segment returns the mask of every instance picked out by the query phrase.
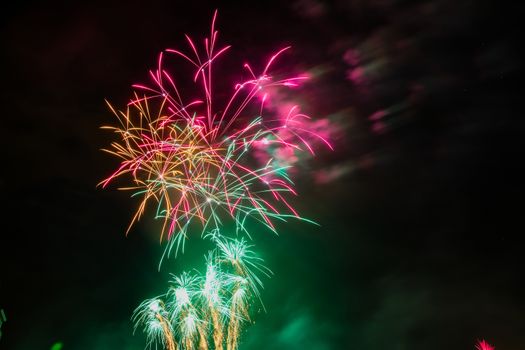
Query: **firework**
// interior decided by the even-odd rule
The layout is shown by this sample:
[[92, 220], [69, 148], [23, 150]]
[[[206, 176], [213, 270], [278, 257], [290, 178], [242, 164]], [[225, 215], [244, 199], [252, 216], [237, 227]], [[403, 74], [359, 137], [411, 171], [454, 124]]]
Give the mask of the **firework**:
[[219, 260], [228, 265], [233, 272], [229, 275], [233, 277], [235, 283], [236, 277], [241, 277], [249, 282], [248, 285], [255, 295], [259, 296], [258, 286], [262, 287], [263, 283], [257, 274], [262, 274], [268, 278], [271, 274], [271, 270], [264, 266], [260, 257], [258, 257], [252, 249], [253, 245], [249, 244], [244, 238], [237, 240], [229, 239], [216, 233], [216, 231], [211, 236], [219, 251]]
[[230, 291], [229, 311], [228, 312], [230, 321], [228, 327], [227, 350], [233, 350], [237, 348], [242, 322], [250, 321], [249, 308], [252, 297], [260, 298], [258, 287], [264, 286], [258, 275], [259, 274], [269, 277], [272, 272], [263, 265], [263, 260], [255, 254], [252, 249], [253, 245], [249, 245], [244, 238], [237, 240], [232, 240], [216, 234], [212, 236], [219, 252], [218, 257], [219, 261], [223, 263], [230, 272], [224, 275], [224, 283]]
[[155, 344], [160, 344], [169, 350], [175, 350], [178, 348], [175, 340], [172, 326], [169, 320], [169, 316], [161, 296], [143, 301], [135, 311], [132, 318], [135, 323], [135, 331], [139, 325], [143, 325], [143, 330], [147, 338], [147, 345], [151, 347]]
[[[101, 183], [104, 187], [117, 178], [126, 175], [131, 177], [133, 185], [120, 188], [133, 191], [143, 199], [131, 221], [130, 228], [144, 213], [149, 202], [156, 203], [156, 217], [164, 220], [160, 239], [166, 234], [170, 243], [167, 249], [168, 255], [172, 248], [182, 246], [192, 223], [199, 222], [202, 228], [201, 233], [220, 228], [226, 218], [233, 219], [237, 230], [249, 234], [245, 224], [248, 218], [253, 218], [275, 232], [274, 220], [285, 220], [292, 217], [302, 219], [286, 198], [296, 194], [291, 180], [285, 172], [291, 165], [280, 165], [271, 159], [261, 167], [251, 167], [254, 149], [263, 145], [279, 146], [294, 152], [313, 152], [310, 140], [313, 136], [331, 146], [323, 137], [305, 128], [301, 120], [310, 118], [293, 105], [281, 115], [265, 115], [265, 104], [275, 89], [297, 86], [308, 77], [302, 75], [278, 78], [270, 74], [270, 69], [279, 56], [290, 47], [283, 48], [270, 57], [258, 75], [247, 62], [244, 66], [249, 78], [231, 86], [231, 97], [221, 104], [215, 96], [214, 64], [230, 47], [217, 48], [218, 33], [215, 29], [216, 12], [212, 22], [210, 36], [204, 40], [204, 50], [198, 48], [190, 37], [186, 36], [190, 49], [190, 53], [169, 49], [159, 55], [157, 70], [150, 71], [152, 85], [134, 84], [135, 92], [125, 111], [118, 111], [108, 104], [119, 121], [119, 126], [105, 128], [113, 130], [119, 138], [107, 151], [122, 160], [117, 170]], [[194, 67], [193, 83], [197, 90], [197, 98], [188, 99], [178, 87], [175, 80], [162, 65], [167, 54], [180, 57]]]
[[199, 349], [207, 349], [207, 338], [205, 328], [206, 323], [201, 318], [201, 311], [195, 303], [195, 299], [199, 286], [198, 286], [201, 279], [197, 276], [185, 272], [179, 276], [174, 276], [170, 290], [167, 295], [171, 315], [170, 319], [176, 326], [180, 340], [185, 349], [192, 349], [196, 340], [199, 340]]
[[476, 349], [479, 350], [494, 350], [495, 348], [487, 342], [485, 340], [481, 340], [480, 342], [479, 340], [476, 346]]
[[217, 350], [223, 350], [224, 326], [224, 318], [228, 311], [226, 307], [226, 301], [222, 292], [224, 276], [216, 252], [210, 252], [207, 257], [206, 262], [206, 273], [202, 284], [202, 288], [199, 292], [202, 300], [201, 306], [203, 311], [204, 316], [208, 321], [211, 327], [214, 348]]
[[0, 339], [2, 335], [1, 328], [4, 322], [5, 323], [7, 320], [3, 309], [0, 309]]
[[213, 349], [220, 350], [237, 350], [242, 327], [245, 323], [250, 321], [249, 311], [255, 301], [260, 300], [256, 286], [263, 286], [258, 274], [269, 276], [271, 272], [263, 264], [263, 260], [254, 253], [244, 239], [238, 240], [229, 239], [216, 233], [213, 239], [218, 246], [206, 256], [206, 271], [202, 276], [185, 272], [173, 278], [168, 292], [161, 296], [144, 301], [135, 311], [133, 318], [136, 330], [141, 325], [146, 334], [148, 345], [161, 344], [171, 350], [178, 346], [182, 349], [207, 349], [213, 343]]

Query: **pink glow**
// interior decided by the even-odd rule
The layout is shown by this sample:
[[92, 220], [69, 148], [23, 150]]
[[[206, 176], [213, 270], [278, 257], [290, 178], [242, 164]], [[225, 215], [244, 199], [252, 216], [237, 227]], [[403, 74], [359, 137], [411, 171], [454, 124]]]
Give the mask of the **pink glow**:
[[484, 340], [478, 341], [478, 344], [476, 345], [476, 349], [479, 350], [494, 350], [495, 348], [495, 347], [491, 345], [487, 342]]

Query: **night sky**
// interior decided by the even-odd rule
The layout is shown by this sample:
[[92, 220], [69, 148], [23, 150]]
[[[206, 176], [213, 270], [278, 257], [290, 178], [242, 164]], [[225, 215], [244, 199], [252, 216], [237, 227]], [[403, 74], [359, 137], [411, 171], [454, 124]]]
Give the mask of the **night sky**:
[[522, 167], [525, 133], [523, 113], [523, 40], [518, 31], [524, 16], [524, 5], [468, 1], [349, 0], [326, 2], [315, 0], [243, 2], [93, 0], [84, 2], [28, 1], [1, 10], [2, 123], [2, 170], [0, 180], [3, 203], [0, 254], [0, 305], [8, 319], [1, 329], [0, 349], [49, 349], [58, 341], [65, 349], [144, 349], [143, 333], [132, 334], [131, 313], [142, 300], [165, 292], [170, 273], [197, 267], [208, 247], [196, 236], [188, 241], [187, 252], [156, 269], [164, 246], [158, 243], [158, 223], [148, 215], [125, 236], [125, 231], [138, 202], [114, 186], [104, 190], [98, 185], [119, 163], [102, 151], [114, 138], [99, 127], [116, 122], [103, 99], [123, 107], [132, 93], [131, 84], [148, 81], [147, 71], [155, 66], [158, 53], [166, 48], [184, 46], [183, 33], [199, 38], [208, 33], [213, 10], [219, 9], [220, 42], [234, 46], [224, 59], [222, 79], [235, 79], [245, 59], [260, 65], [274, 51], [291, 44], [293, 49], [278, 63], [281, 69], [310, 72], [312, 79], [298, 90], [303, 108], [313, 118], [327, 123], [335, 151], [320, 148], [316, 159], [301, 159], [294, 177], [300, 197], [291, 200], [302, 215], [317, 221], [320, 227], [294, 221], [279, 225], [279, 237], [263, 230], [253, 238], [258, 250], [275, 275], [266, 282], [262, 297], [268, 312], [255, 313], [255, 323], [244, 332], [240, 349], [327, 350], [335, 349], [400, 350], [474, 349], [475, 341], [484, 338], [499, 350], [525, 349], [525, 282]]

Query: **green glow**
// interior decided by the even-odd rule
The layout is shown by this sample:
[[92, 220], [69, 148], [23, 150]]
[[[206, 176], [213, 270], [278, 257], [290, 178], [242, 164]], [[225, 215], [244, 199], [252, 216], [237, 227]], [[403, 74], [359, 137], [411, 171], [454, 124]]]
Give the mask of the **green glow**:
[[58, 342], [54, 344], [53, 344], [51, 348], [49, 349], [52, 350], [61, 350], [63, 347], [63, 343], [59, 342]]

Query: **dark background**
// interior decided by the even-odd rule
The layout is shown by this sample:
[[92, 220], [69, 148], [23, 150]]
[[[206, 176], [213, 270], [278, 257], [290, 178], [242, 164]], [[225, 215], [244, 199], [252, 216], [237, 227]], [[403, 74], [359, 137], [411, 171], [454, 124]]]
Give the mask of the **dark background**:
[[[279, 238], [263, 231], [254, 240], [275, 276], [267, 282], [263, 297], [268, 311], [255, 315], [256, 324], [245, 332], [241, 349], [344, 349], [391, 350], [474, 349], [475, 340], [484, 338], [501, 350], [516, 350], [525, 348], [522, 155], [524, 143], [522, 48], [519, 25], [524, 19], [523, 5], [469, 1], [433, 1], [369, 0], [321, 2], [316, 0], [243, 2], [133, 1], [92, 1], [82, 2], [24, 2], [1, 9], [2, 77], [1, 131], [2, 169], [0, 183], [3, 206], [0, 248], [0, 308], [4, 308], [8, 320], [2, 327], [1, 349], [48, 349], [56, 342], [63, 342], [63, 349], [143, 349], [145, 340], [139, 331], [132, 337], [131, 312], [142, 300], [164, 292], [169, 272], [197, 264], [203, 253], [197, 238], [190, 242], [188, 254], [168, 261], [158, 273], [157, 266], [161, 250], [153, 220], [145, 217], [126, 238], [125, 230], [136, 204], [126, 193], [95, 186], [116, 167], [116, 160], [100, 151], [113, 137], [98, 127], [115, 122], [104, 102], [105, 97], [120, 107], [129, 99], [132, 83], [147, 81], [147, 70], [154, 66], [158, 52], [168, 47], [182, 47], [184, 32], [200, 38], [208, 32], [213, 9], [219, 8], [220, 42], [234, 45], [225, 59], [225, 80], [246, 59], [261, 64], [269, 53], [291, 43], [294, 49], [282, 60], [284, 68], [317, 72], [301, 90], [308, 98], [303, 108], [315, 118], [329, 120], [334, 129], [335, 152], [321, 151], [316, 160], [304, 160], [297, 187], [301, 197], [294, 202], [302, 215], [317, 220], [322, 227], [296, 223], [282, 225]], [[328, 173], [328, 181], [315, 181]]]

